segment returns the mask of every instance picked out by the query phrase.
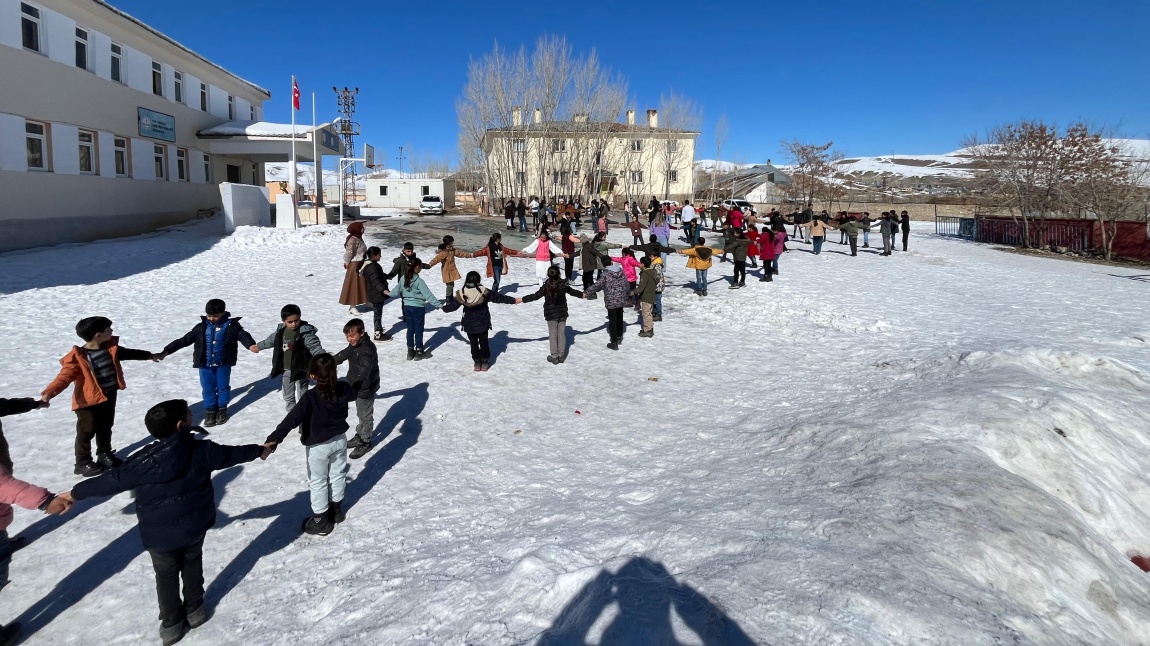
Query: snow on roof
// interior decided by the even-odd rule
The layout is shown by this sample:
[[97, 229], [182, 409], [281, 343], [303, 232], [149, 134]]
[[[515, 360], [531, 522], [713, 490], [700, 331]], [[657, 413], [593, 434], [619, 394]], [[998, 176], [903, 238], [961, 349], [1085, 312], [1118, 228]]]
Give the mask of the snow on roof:
[[[292, 125], [260, 121], [241, 121], [228, 122], [201, 130], [198, 135], [202, 137], [251, 136], [292, 138]], [[294, 132], [297, 138], [306, 136], [313, 131], [312, 125], [296, 124]], [[315, 129], [321, 129], [333, 124], [327, 123], [318, 125]]]
[[205, 58], [177, 41], [153, 28], [131, 15], [112, 6], [103, 0], [92, 0], [97, 4], [144, 29], [186, 53], [239, 82], [246, 85], [270, 98], [271, 92], [230, 72], [221, 66]]

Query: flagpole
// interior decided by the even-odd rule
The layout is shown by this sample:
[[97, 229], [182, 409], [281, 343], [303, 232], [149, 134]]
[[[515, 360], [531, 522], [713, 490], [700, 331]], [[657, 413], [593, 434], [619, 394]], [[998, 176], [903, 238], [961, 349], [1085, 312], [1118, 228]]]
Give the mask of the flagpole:
[[318, 209], [321, 203], [322, 169], [322, 165], [321, 160], [318, 154], [318, 145], [316, 127], [316, 106], [315, 93], [313, 90], [312, 95], [312, 132], [311, 136], [313, 141], [313, 178], [315, 185], [315, 195], [317, 214], [318, 221]]
[[295, 100], [296, 79], [293, 74], [292, 79], [292, 87], [291, 94], [292, 98], [291, 113], [291, 146], [290, 169], [290, 183], [289, 190], [292, 197], [293, 210], [296, 203], [296, 195], [295, 191], [296, 181], [296, 176], [295, 115]]

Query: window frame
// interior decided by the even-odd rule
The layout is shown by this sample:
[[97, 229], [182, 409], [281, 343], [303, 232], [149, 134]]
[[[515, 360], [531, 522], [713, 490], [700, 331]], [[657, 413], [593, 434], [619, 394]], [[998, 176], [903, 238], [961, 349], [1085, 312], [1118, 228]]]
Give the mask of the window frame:
[[643, 171], [641, 170], [631, 170], [630, 173], [630, 183], [634, 185], [644, 184]]
[[526, 187], [526, 172], [522, 171], [516, 171], [514, 177], [515, 185], [519, 187]]
[[379, 187], [379, 197], [388, 197], [388, 186], [382, 183]]
[[251, 105], [249, 106], [250, 110], [250, 120], [254, 122], [256, 121], [256, 109], [255, 105]]
[[235, 99], [234, 95], [228, 94], [228, 118], [231, 122], [235, 120]]
[[[78, 131], [78, 165], [80, 169], [80, 174], [87, 175], [96, 175], [99, 173], [98, 158], [98, 134], [94, 131], [82, 129]], [[83, 151], [84, 147], [88, 149], [88, 156], [89, 168], [85, 171], [83, 163]], [[86, 136], [89, 141], [84, 141]]]
[[156, 96], [164, 97], [164, 83], [163, 66], [159, 61], [152, 60], [152, 94]]
[[75, 67], [88, 71], [94, 71], [92, 63], [91, 48], [91, 31], [84, 27], [77, 25], [75, 28], [74, 42], [75, 46]]
[[[131, 177], [130, 139], [126, 137], [119, 137], [113, 136], [113, 144], [114, 176], [121, 178], [127, 178]], [[120, 171], [121, 165], [123, 169], [122, 174]]]
[[169, 178], [168, 159], [168, 150], [166, 145], [157, 144], [153, 144], [153, 158], [154, 160], [156, 180], [166, 180]]
[[519, 153], [523, 153], [527, 151], [527, 140], [524, 138], [513, 138], [512, 141], [512, 152]]
[[207, 113], [209, 109], [209, 97], [208, 86], [206, 82], [200, 82], [200, 110]]
[[[44, 46], [43, 27], [44, 27], [42, 9], [35, 5], [25, 2], [20, 2], [21, 30], [21, 42], [24, 50], [33, 52], [44, 55], [46, 54]], [[33, 35], [35, 47], [29, 47], [25, 37], [28, 35], [25, 31], [25, 22], [34, 24], [34, 33]], [[35, 15], [28, 13], [28, 10], [35, 12]]]
[[[51, 161], [49, 155], [50, 148], [49, 141], [49, 124], [46, 122], [41, 122], [29, 120], [25, 120], [25, 136], [27, 160], [27, 166], [28, 170], [44, 172], [51, 172]], [[39, 155], [42, 163], [39, 167], [31, 164], [31, 152], [28, 148], [28, 143], [32, 140], [38, 140], [40, 143], [40, 148]], [[27, 130], [31, 126], [38, 126], [42, 129], [40, 133], [32, 133]]]
[[564, 138], [552, 138], [551, 153], [565, 153], [567, 150], [567, 140]]
[[629, 144], [629, 148], [630, 152], [637, 153], [643, 152], [643, 139], [631, 139]]
[[677, 169], [673, 169], [668, 171], [668, 181], [671, 183], [678, 183], [678, 173]]
[[176, 103], [183, 104], [184, 102], [184, 94], [183, 90], [184, 82], [184, 74], [178, 70], [173, 70], [174, 82], [174, 90], [173, 99]]
[[203, 153], [204, 173], [205, 183], [212, 183], [212, 179], [210, 154], [206, 153]]
[[190, 181], [190, 175], [188, 162], [189, 160], [189, 154], [187, 149], [183, 148], [177, 148], [176, 153], [176, 180], [184, 182]]
[[123, 46], [113, 41], [110, 45], [110, 77], [113, 82], [124, 84]]

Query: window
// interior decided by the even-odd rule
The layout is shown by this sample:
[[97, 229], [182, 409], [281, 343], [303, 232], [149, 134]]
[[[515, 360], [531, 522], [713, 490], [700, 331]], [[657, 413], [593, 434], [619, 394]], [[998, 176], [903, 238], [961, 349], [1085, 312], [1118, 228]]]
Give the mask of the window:
[[526, 146], [526, 139], [512, 139], [512, 152], [525, 152], [527, 147]]
[[205, 112], [209, 111], [208, 110], [208, 91], [207, 84], [200, 82], [200, 109]]
[[48, 170], [47, 153], [47, 129], [46, 124], [28, 121], [26, 127], [27, 166], [31, 169]]
[[258, 173], [258, 165], [252, 163], [252, 170], [253, 182], [252, 180], [253, 185], [259, 185], [260, 183]]
[[212, 183], [211, 172], [210, 156], [205, 153], [203, 157], [204, 169], [204, 178], [206, 183]]
[[183, 92], [183, 76], [181, 72], [175, 70], [174, 75], [174, 99], [176, 103], [184, 103]]
[[114, 151], [115, 173], [117, 177], [129, 177], [129, 149], [127, 143], [127, 139], [118, 137], [114, 139]]
[[176, 153], [177, 167], [177, 179], [180, 181], [188, 181], [187, 150], [185, 149], [177, 149]]
[[672, 183], [678, 182], [677, 170], [671, 170], [668, 174], [668, 181]]
[[384, 197], [388, 196], [388, 187], [384, 185], [380, 185], [379, 188], [379, 196]]
[[25, 49], [39, 53], [43, 53], [41, 47], [41, 21], [40, 10], [37, 8], [25, 3], [21, 3], [21, 20], [22, 44]]
[[163, 75], [161, 63], [154, 61], [152, 63], [152, 90], [154, 95], [164, 97], [163, 88]]
[[123, 83], [122, 64], [123, 52], [121, 44], [111, 43], [111, 79], [116, 82]]
[[523, 187], [526, 183], [526, 172], [515, 172], [515, 182], [516, 186]]
[[250, 107], [250, 120], [252, 121], [256, 121], [256, 109], [254, 105], [253, 105], [251, 106]]
[[421, 187], [421, 195], [424, 196], [428, 196], [430, 193], [430, 187], [425, 185]]
[[566, 151], [566, 145], [567, 141], [564, 139], [551, 139], [552, 144], [551, 149], [553, 153], [560, 153]]
[[641, 152], [643, 148], [643, 140], [631, 140], [630, 145], [630, 152]]
[[84, 174], [92, 174], [96, 173], [96, 140], [95, 133], [88, 131], [79, 131], [78, 135], [79, 141], [78, 145], [79, 149], [79, 164], [80, 172]]
[[228, 120], [234, 120], [235, 106], [235, 101], [233, 95], [228, 95]]
[[670, 139], [667, 144], [668, 152], [673, 153], [678, 152], [679, 144], [678, 140]]
[[643, 184], [643, 171], [631, 171], [630, 176], [632, 184]]
[[602, 161], [602, 157], [603, 151], [601, 150], [596, 150], [593, 160], [593, 166], [597, 166], [601, 165]]
[[155, 179], [165, 179], [167, 175], [166, 171], [167, 167], [167, 150], [166, 146], [160, 145], [154, 145]]
[[75, 30], [75, 64], [77, 68], [89, 70], [88, 58], [89, 42], [88, 43], [89, 32], [85, 29], [77, 27]]
[[559, 185], [566, 185], [569, 180], [569, 172], [565, 171], [553, 171], [553, 183]]

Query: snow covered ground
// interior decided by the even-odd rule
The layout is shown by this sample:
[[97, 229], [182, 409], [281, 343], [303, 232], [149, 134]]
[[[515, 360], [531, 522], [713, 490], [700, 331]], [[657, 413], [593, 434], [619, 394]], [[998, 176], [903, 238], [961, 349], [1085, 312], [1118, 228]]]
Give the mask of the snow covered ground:
[[[730, 265], [717, 265], [707, 299], [692, 295], [682, 259], [671, 259], [664, 319], [650, 341], [629, 332], [619, 352], [608, 350], [602, 301], [571, 302], [572, 347], [565, 365], [549, 365], [541, 305], [493, 306], [493, 367], [474, 374], [455, 314], [428, 314], [429, 361], [407, 363], [395, 305], [384, 311], [397, 340], [379, 345], [383, 384], [376, 408], [378, 446], [350, 470], [348, 521], [327, 538], [300, 537], [299, 526], [308, 511], [302, 447], [293, 438], [271, 458], [216, 475], [221, 516], [204, 549], [211, 621], [185, 638], [187, 644], [739, 644], [1137, 644], [1150, 636], [1149, 578], [1128, 557], [1150, 552], [1150, 283], [1126, 269], [1028, 257], [924, 234], [912, 235], [910, 253], [846, 257], [835, 243], [817, 258], [799, 244], [782, 259], [778, 281], [724, 290]], [[55, 373], [81, 316], [107, 314], [126, 346], [155, 350], [193, 326], [207, 298], [221, 297], [258, 339], [274, 330], [282, 304], [298, 302], [328, 349], [340, 349], [347, 309], [338, 305], [342, 230], [332, 226], [290, 231], [244, 228], [224, 239], [217, 219], [137, 238], [0, 255], [2, 395], [34, 397]], [[153, 643], [157, 626], [151, 564], [139, 545], [128, 494], [79, 506], [61, 520], [19, 509], [10, 531], [31, 541], [13, 557], [11, 583], [0, 595], [0, 622], [19, 619], [31, 634], [28, 644]], [[74, 421], [68, 391], [47, 410], [4, 419], [18, 475], [57, 490], [70, 488]], [[200, 401], [189, 350], [156, 364], [128, 363], [115, 434], [116, 446], [133, 450], [147, 442], [141, 415], [152, 403], [175, 396]], [[243, 355], [233, 375], [233, 419], [211, 435], [220, 442], [261, 442], [284, 413], [265, 355]], [[532, 261], [513, 259], [506, 284], [525, 294], [533, 283]], [[434, 269], [424, 273], [434, 293], [444, 291]]]

